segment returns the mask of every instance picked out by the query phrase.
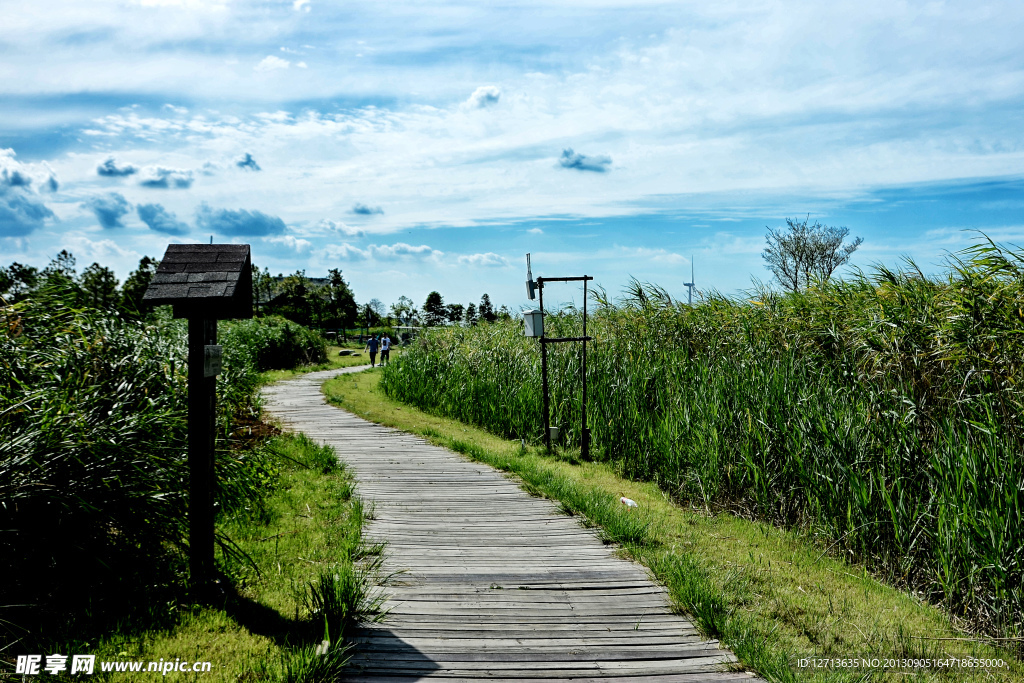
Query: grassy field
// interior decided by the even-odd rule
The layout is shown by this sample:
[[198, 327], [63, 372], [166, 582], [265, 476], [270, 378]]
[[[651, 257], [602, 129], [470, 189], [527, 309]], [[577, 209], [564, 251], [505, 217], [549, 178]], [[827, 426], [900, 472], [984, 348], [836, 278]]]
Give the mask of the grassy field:
[[[964, 637], [943, 612], [912, 593], [898, 591], [876, 580], [864, 567], [829, 555], [827, 542], [723, 512], [711, 514], [701, 507], [680, 507], [657, 484], [632, 481], [621, 476], [612, 464], [580, 461], [577, 450], [558, 448], [553, 456], [543, 455], [538, 447], [502, 438], [456, 420], [433, 415], [387, 397], [379, 390], [380, 370], [332, 379], [323, 386], [328, 400], [369, 420], [402, 429], [516, 475], [528, 491], [560, 501], [566, 511], [580, 516], [583, 523], [601, 528], [607, 539], [621, 543], [623, 553], [645, 564], [668, 587], [676, 608], [692, 617], [703, 632], [728, 644], [744, 664], [774, 681], [811, 680], [831, 681], [904, 680], [913, 671], [915, 680], [972, 681], [1020, 681], [1024, 668], [1006, 653]], [[798, 659], [812, 654], [819, 657], [936, 658], [962, 657], [1003, 658], [1007, 668], [903, 669], [882, 674], [878, 671], [816, 671], [798, 666]], [[622, 494], [639, 502], [640, 513], [632, 513], [617, 502]]]
[[[98, 661], [199, 661], [212, 663], [212, 670], [189, 679], [230, 683], [241, 681], [293, 682], [326, 680], [339, 671], [346, 660], [345, 633], [357, 619], [374, 619], [374, 602], [367, 594], [367, 574], [376, 565], [372, 555], [380, 549], [363, 546], [361, 533], [364, 512], [351, 479], [330, 448], [318, 446], [301, 435], [274, 438], [267, 444], [274, 470], [273, 490], [259, 507], [221, 519], [217, 528], [233, 540], [239, 552], [218, 558], [226, 575], [221, 598], [204, 607], [173, 601], [150, 608], [150, 628], [123, 628], [119, 634], [91, 643], [69, 644], [67, 651], [96, 654]], [[110, 680], [133, 680], [130, 673], [109, 673]], [[138, 674], [140, 681], [154, 674]]]

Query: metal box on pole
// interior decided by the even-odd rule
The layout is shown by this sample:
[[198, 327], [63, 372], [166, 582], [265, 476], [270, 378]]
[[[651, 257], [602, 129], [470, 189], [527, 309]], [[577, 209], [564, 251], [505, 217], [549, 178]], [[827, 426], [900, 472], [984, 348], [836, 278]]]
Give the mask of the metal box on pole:
[[173, 245], [168, 248], [143, 297], [143, 303], [151, 306], [172, 305], [174, 317], [188, 319], [188, 447], [189, 469], [189, 551], [190, 581], [194, 592], [200, 597], [208, 591], [214, 568], [214, 519], [213, 496], [214, 475], [213, 460], [216, 430], [216, 376], [221, 370], [222, 347], [217, 344], [217, 319], [252, 317], [252, 277], [249, 245], [215, 244]]
[[525, 332], [525, 337], [544, 337], [544, 320], [542, 311], [534, 309], [523, 312]]

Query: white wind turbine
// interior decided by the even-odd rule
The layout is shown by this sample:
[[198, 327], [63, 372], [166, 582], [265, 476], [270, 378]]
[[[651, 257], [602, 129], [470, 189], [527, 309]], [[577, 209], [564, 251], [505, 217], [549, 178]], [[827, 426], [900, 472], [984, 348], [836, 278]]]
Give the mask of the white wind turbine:
[[693, 263], [693, 258], [691, 254], [691, 281], [683, 284], [688, 288], [689, 292], [689, 299], [688, 304], [692, 306], [692, 297], [695, 286], [694, 278]]

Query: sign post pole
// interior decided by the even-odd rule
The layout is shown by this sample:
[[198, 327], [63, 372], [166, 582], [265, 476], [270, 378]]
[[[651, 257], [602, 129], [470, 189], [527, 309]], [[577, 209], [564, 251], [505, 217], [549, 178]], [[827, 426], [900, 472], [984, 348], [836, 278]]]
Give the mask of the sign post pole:
[[188, 420], [190, 581], [193, 591], [200, 594], [205, 591], [213, 574], [214, 562], [214, 517], [213, 500], [214, 456], [216, 425], [216, 376], [207, 376], [207, 347], [216, 344], [217, 320], [193, 315], [188, 318]]

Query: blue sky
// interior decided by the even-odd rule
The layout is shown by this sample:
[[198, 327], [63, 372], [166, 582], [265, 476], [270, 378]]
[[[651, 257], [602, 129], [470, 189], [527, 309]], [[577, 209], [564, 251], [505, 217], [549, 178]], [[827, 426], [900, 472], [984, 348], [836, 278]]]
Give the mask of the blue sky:
[[945, 254], [969, 244], [976, 229], [1004, 242], [1024, 242], [1024, 50], [1024, 5], [1018, 2], [536, 2], [380, 2], [143, 0], [4, 2], [0, 55], [0, 202], [0, 265], [16, 261], [42, 266], [63, 247], [75, 253], [80, 269], [97, 260], [124, 277], [143, 255], [160, 256], [169, 242], [223, 241], [252, 243], [254, 261], [275, 273], [340, 267], [361, 301], [408, 296], [419, 303], [435, 288], [450, 302], [477, 302], [483, 292], [515, 309], [524, 301], [525, 252], [533, 253], [534, 275], [592, 275], [613, 294], [632, 277], [660, 284], [681, 297], [693, 262], [698, 288], [734, 293], [770, 276], [760, 257], [766, 230], [796, 216], [844, 226], [865, 239], [852, 264], [863, 268], [908, 257], [936, 273]]

